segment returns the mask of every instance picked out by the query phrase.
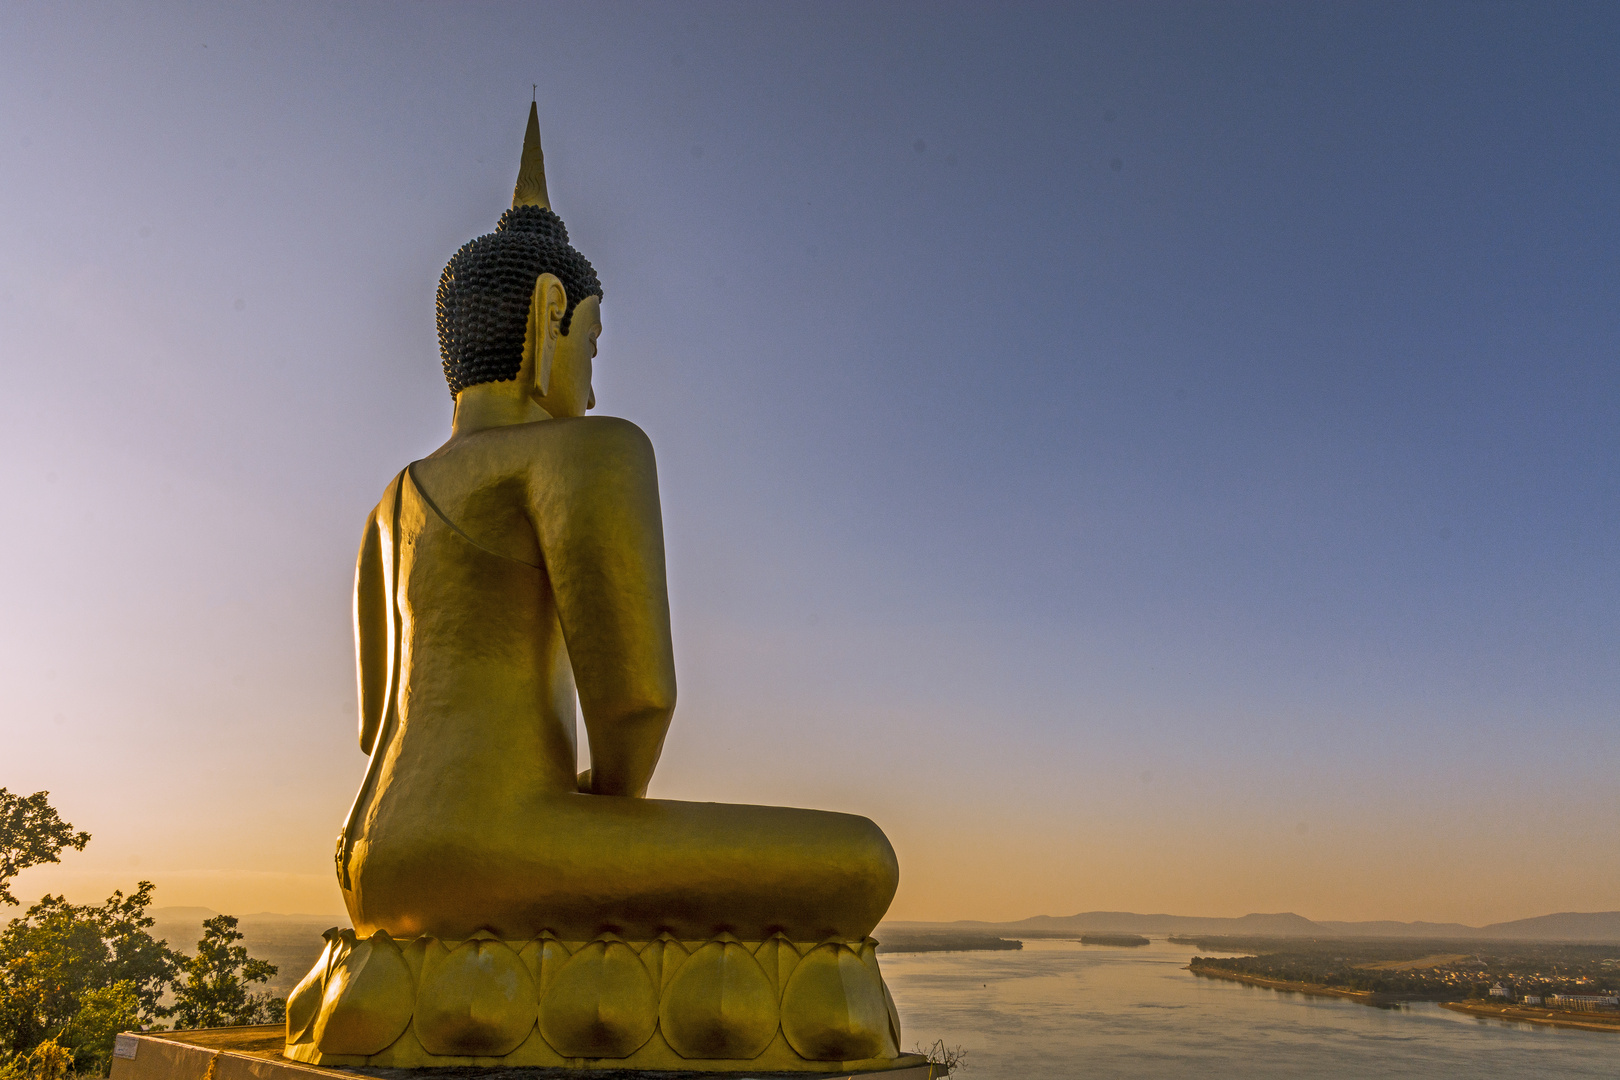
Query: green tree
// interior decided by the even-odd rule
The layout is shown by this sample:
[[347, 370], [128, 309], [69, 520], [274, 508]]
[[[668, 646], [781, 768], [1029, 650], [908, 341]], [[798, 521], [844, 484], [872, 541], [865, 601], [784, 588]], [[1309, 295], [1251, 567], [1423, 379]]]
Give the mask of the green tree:
[[238, 919], [222, 914], [206, 921], [197, 954], [185, 962], [186, 983], [177, 990], [173, 1012], [177, 1027], [198, 1028], [281, 1022], [285, 1016], [285, 1001], [268, 993], [251, 994], [249, 984], [266, 982], [277, 973], [278, 967], [265, 961], [250, 958], [245, 947], [235, 944], [245, 936], [237, 930]]
[[0, 931], [0, 1057], [28, 1054], [49, 1040], [68, 1048], [81, 1072], [105, 1068], [115, 1031], [149, 1024], [169, 1012], [159, 1004], [183, 959], [147, 932], [153, 921], [146, 913], [154, 887], [145, 881], [128, 897], [118, 890], [100, 906], [71, 905], [61, 896], [46, 896]]
[[[248, 957], [233, 917], [223, 916], [207, 921], [197, 956], [189, 960], [149, 934], [154, 921], [147, 913], [155, 886], [143, 880], [130, 895], [117, 890], [103, 905], [70, 905], [64, 897], [47, 895], [0, 931], [0, 1080], [58, 1080], [73, 1073], [106, 1074], [115, 1035], [179, 1012], [181, 1025], [195, 1027], [282, 1021], [286, 1003], [267, 993], [249, 994], [249, 985], [266, 981], [276, 973], [274, 965]], [[21, 869], [54, 861], [65, 847], [82, 850], [91, 837], [60, 820], [45, 791], [21, 798], [0, 787], [0, 901], [18, 903], [6, 886]], [[174, 1006], [162, 1006], [163, 997], [174, 985], [183, 967], [187, 979]]]
[[99, 908], [93, 910], [109, 953], [109, 963], [104, 976], [111, 982], [129, 981], [139, 1003], [139, 1013], [142, 1024], [149, 1024], [169, 1011], [159, 1007], [160, 1000], [178, 975], [185, 956], [168, 948], [165, 940], [154, 938], [149, 931], [155, 921], [147, 913], [154, 889], [152, 882], [141, 881], [135, 892], [127, 896], [118, 890]]
[[71, 824], [62, 821], [48, 801], [48, 792], [42, 791], [26, 797], [11, 794], [6, 788], [0, 788], [0, 902], [13, 906], [20, 903], [9, 890], [9, 883], [21, 870], [38, 864], [59, 862], [59, 854], [66, 846], [82, 851], [90, 839], [88, 832], [75, 832]]
[[118, 1033], [139, 1028], [142, 1023], [142, 1005], [134, 983], [124, 979], [109, 986], [90, 989], [81, 996], [78, 1010], [58, 1040], [71, 1051], [77, 1070], [104, 1077], [110, 1071], [112, 1047]]

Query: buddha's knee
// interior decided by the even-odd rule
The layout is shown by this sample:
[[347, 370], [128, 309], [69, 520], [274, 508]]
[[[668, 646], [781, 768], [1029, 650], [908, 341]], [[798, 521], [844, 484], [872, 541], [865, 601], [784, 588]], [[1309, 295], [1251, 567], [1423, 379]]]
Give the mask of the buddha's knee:
[[864, 817], [848, 815], [850, 822], [839, 858], [840, 868], [865, 895], [885, 909], [897, 890], [899, 878], [898, 860], [889, 839], [874, 822]]

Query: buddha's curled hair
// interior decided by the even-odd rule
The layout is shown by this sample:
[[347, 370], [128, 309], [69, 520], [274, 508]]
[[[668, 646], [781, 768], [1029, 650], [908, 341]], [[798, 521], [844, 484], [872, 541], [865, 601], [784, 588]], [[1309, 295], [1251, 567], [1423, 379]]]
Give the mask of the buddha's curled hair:
[[442, 274], [437, 295], [437, 324], [444, 372], [453, 396], [469, 385], [514, 379], [521, 366], [531, 296], [537, 276], [548, 271], [560, 279], [566, 291], [568, 307], [559, 329], [567, 335], [575, 307], [588, 295], [603, 296], [603, 289], [592, 266], [569, 242], [565, 225], [549, 208], [522, 205], [504, 212], [494, 232], [469, 241], [451, 258]]

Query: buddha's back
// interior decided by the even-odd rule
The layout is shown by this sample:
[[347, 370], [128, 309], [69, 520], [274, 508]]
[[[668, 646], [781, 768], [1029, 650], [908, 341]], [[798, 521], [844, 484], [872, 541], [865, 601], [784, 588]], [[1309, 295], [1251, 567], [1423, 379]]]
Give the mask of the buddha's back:
[[558, 795], [575, 789], [574, 686], [551, 588], [541, 563], [518, 560], [482, 545], [443, 512], [419, 475], [427, 470], [419, 462], [401, 473], [379, 506], [379, 516], [397, 512], [396, 578], [387, 584], [397, 611], [398, 672], [393, 701], [379, 733], [385, 741], [377, 778], [363, 797], [360, 840], [376, 856], [391, 839], [413, 846], [427, 838], [468, 851], [488, 832], [487, 823], [542, 795]]
[[551, 583], [522, 497], [528, 467], [544, 470], [544, 462], [525, 462], [497, 471], [477, 446], [453, 449], [440, 458], [413, 463], [399, 478], [399, 569], [395, 595], [400, 617], [400, 665], [393, 775], [432, 775], [433, 812], [437, 820], [483, 831], [491, 814], [536, 795], [572, 792], [576, 789], [575, 687]]

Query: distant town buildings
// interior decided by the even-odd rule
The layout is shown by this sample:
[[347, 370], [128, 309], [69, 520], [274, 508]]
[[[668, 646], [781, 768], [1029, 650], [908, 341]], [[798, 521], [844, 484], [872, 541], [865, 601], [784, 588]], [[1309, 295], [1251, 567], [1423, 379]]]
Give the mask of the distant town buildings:
[[1546, 1002], [1549, 1006], [1580, 1011], [1596, 1011], [1620, 1008], [1620, 996], [1551, 994], [1546, 996]]
[[1511, 999], [1513, 995], [1512, 991], [1499, 982], [1488, 991], [1490, 997], [1506, 998]]

